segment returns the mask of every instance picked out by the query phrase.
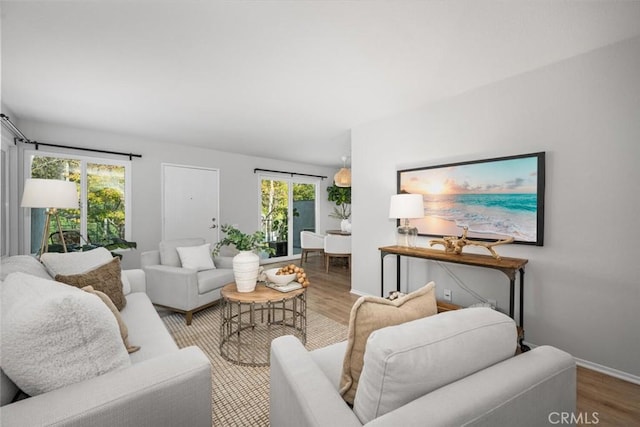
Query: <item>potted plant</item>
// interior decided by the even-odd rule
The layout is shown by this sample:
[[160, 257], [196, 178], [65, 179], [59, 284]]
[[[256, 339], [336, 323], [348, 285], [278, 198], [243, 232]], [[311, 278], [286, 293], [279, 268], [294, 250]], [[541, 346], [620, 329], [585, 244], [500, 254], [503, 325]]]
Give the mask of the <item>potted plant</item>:
[[216, 244], [213, 250], [214, 255], [218, 254], [222, 246], [234, 245], [239, 252], [233, 259], [233, 267], [234, 275], [238, 292], [252, 292], [255, 288], [259, 271], [259, 257], [256, 252], [263, 251], [269, 253], [273, 251], [269, 246], [262, 231], [257, 231], [252, 234], [248, 234], [244, 233], [234, 226], [226, 224], [221, 226], [221, 231], [227, 235]]
[[341, 220], [341, 231], [351, 231], [351, 224], [349, 220], [351, 213], [350, 205], [351, 203], [351, 187], [339, 187], [334, 185], [327, 188], [328, 196], [328, 200], [335, 203], [332, 213], [329, 214], [330, 217], [336, 218]]

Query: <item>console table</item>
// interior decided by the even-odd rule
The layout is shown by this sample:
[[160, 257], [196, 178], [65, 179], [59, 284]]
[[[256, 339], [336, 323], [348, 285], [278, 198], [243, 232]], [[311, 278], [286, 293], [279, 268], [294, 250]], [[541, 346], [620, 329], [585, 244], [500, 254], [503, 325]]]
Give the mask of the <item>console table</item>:
[[524, 267], [529, 260], [526, 259], [503, 257], [500, 260], [488, 255], [447, 253], [441, 250], [414, 247], [394, 246], [379, 247], [381, 258], [381, 296], [384, 296], [384, 258], [388, 255], [396, 255], [397, 261], [396, 289], [400, 292], [400, 257], [403, 256], [443, 262], [454, 263], [493, 269], [501, 271], [508, 277], [510, 284], [510, 295], [509, 316], [515, 320], [514, 313], [515, 285], [516, 273], [520, 272], [519, 289], [519, 327], [523, 328], [523, 298], [524, 276]]

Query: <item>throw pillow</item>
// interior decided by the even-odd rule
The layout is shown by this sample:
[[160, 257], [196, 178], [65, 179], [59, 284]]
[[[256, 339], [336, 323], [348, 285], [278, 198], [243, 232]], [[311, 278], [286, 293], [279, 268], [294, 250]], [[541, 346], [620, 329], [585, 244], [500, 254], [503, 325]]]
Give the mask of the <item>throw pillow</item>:
[[165, 240], [160, 242], [159, 247], [160, 260], [162, 265], [181, 267], [180, 259], [176, 247], [196, 246], [204, 244], [205, 240], [202, 238], [184, 238], [186, 239]]
[[113, 314], [117, 322], [123, 342], [129, 354], [138, 351], [141, 347], [130, 345], [128, 338], [128, 329], [121, 316], [119, 311], [107, 295], [102, 292], [96, 290], [91, 286], [81, 288], [86, 292], [93, 294], [99, 297], [102, 301], [110, 310]]
[[121, 279], [121, 271], [119, 258], [115, 257], [108, 263], [82, 274], [68, 275], [63, 275], [59, 274], [54, 277], [56, 281], [65, 283], [80, 288], [91, 286], [95, 289], [105, 293], [120, 311], [126, 304], [126, 299], [123, 292], [123, 287]]
[[506, 315], [487, 308], [476, 308], [451, 311], [375, 331], [369, 336], [364, 357], [364, 365], [354, 403], [353, 410], [363, 425], [372, 420], [403, 406], [424, 395], [502, 361], [514, 356], [517, 344], [516, 326], [514, 320]]
[[70, 275], [83, 273], [87, 271], [92, 270], [99, 266], [103, 265], [111, 260], [114, 256], [108, 250], [103, 247], [99, 247], [88, 251], [61, 253], [52, 253], [48, 252], [41, 255], [41, 261], [49, 271], [52, 277], [59, 275]]
[[[97, 267], [105, 264], [113, 259], [112, 253], [104, 247], [99, 247], [94, 249], [80, 252], [58, 253], [46, 253], [42, 254], [41, 260], [52, 277], [59, 275], [72, 275], [84, 273]], [[121, 274], [121, 279], [123, 286], [123, 291], [125, 295], [131, 293], [131, 287], [124, 271]]]
[[13, 273], [6, 278], [1, 289], [2, 308], [1, 313], [2, 369], [11, 380], [28, 395], [33, 396], [101, 375], [108, 372], [130, 366], [131, 362], [124, 346], [116, 323], [109, 309], [97, 298], [77, 288], [22, 273]]
[[360, 297], [353, 306], [350, 314], [347, 347], [343, 363], [343, 369], [340, 384], [340, 392], [346, 403], [353, 404], [359, 380], [363, 366], [363, 358], [368, 337], [375, 330], [432, 315], [437, 313], [434, 282], [430, 282], [426, 286], [404, 296], [392, 301], [381, 297], [367, 296]]
[[203, 245], [195, 246], [177, 247], [176, 249], [179, 255], [182, 267], [192, 269], [199, 271], [208, 270], [216, 268], [211, 255], [211, 245], [208, 243]]

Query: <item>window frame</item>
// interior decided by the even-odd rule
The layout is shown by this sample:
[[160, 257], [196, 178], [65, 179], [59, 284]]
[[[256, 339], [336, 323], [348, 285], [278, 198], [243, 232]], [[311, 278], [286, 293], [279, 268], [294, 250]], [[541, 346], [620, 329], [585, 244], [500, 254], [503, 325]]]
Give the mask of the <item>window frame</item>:
[[[24, 150], [24, 165], [23, 187], [25, 180], [31, 178], [32, 159], [34, 156], [59, 158], [76, 160], [80, 162], [81, 175], [80, 186], [80, 207], [81, 227], [80, 232], [83, 238], [87, 239], [87, 213], [88, 205], [87, 198], [88, 194], [87, 185], [87, 163], [94, 163], [124, 167], [125, 181], [125, 239], [130, 241], [132, 233], [132, 214], [131, 173], [132, 161], [100, 157], [78, 155], [56, 152], [37, 150]], [[31, 213], [29, 207], [23, 210], [23, 235], [26, 253], [35, 253], [31, 247]]]
[[262, 189], [261, 185], [264, 178], [265, 179], [287, 182], [288, 200], [288, 226], [289, 232], [286, 256], [269, 258], [272, 260], [287, 259], [294, 259], [297, 255], [292, 255], [293, 249], [293, 184], [310, 184], [315, 186], [315, 204], [314, 208], [315, 214], [315, 225], [314, 227], [317, 231], [320, 223], [319, 217], [320, 215], [320, 199], [319, 201], [321, 178], [310, 177], [294, 175], [290, 176], [277, 173], [262, 172], [257, 174], [258, 199], [257, 202], [258, 222], [262, 230]]

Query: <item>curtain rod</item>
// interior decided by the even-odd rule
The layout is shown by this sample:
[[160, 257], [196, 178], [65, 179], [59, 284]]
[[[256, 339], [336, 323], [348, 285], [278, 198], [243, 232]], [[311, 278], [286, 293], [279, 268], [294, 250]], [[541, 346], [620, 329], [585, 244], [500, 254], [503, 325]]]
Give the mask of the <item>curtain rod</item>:
[[295, 175], [300, 176], [304, 176], [320, 178], [323, 180], [327, 178], [327, 176], [323, 176], [310, 174], [282, 171], [265, 169], [255, 168], [254, 173], [259, 172], [257, 171], [266, 172], [277, 173], [291, 175], [292, 177]]
[[2, 124], [11, 132], [15, 135], [14, 144], [18, 141], [29, 144], [35, 145], [36, 150], [38, 150], [40, 145], [44, 146], [75, 150], [108, 154], [119, 155], [129, 157], [129, 161], [133, 159], [133, 157], [142, 158], [142, 155], [138, 154], [128, 153], [113, 151], [71, 146], [65, 145], [46, 143], [29, 140], [11, 121], [5, 114], [0, 113], [0, 117], [2, 120]]

